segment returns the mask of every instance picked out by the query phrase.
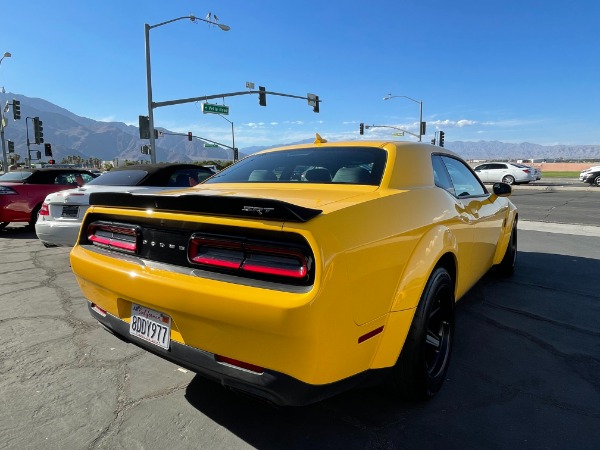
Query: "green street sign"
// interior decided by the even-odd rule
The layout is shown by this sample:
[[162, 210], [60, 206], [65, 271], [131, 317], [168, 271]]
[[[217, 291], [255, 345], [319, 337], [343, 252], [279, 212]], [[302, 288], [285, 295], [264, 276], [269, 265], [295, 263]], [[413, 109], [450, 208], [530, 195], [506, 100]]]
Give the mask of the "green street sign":
[[391, 134], [393, 135], [391, 136], [404, 136], [404, 132], [395, 132]]
[[219, 146], [216, 144], [211, 144], [205, 143], [204, 146], [206, 148], [215, 148]]
[[228, 115], [229, 113], [229, 107], [224, 105], [219, 105], [204, 103], [202, 103], [202, 112], [204, 113], [208, 113], [219, 114]]

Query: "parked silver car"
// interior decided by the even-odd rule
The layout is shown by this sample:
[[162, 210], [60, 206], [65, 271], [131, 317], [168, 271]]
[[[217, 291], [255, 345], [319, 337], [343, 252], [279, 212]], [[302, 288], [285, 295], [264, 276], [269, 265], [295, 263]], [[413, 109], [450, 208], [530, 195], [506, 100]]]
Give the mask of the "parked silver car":
[[483, 183], [488, 183], [503, 182], [511, 185], [513, 184], [528, 183], [532, 181], [536, 181], [537, 177], [534, 169], [528, 166], [516, 163], [500, 162], [489, 162], [478, 165], [474, 169], [474, 170]]

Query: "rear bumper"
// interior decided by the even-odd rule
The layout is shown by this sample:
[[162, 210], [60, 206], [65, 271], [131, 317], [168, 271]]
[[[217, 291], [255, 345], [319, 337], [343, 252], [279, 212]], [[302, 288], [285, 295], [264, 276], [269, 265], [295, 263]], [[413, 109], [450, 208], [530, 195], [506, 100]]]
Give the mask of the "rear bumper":
[[92, 303], [88, 301], [88, 309], [91, 315], [109, 331], [126, 342], [132, 343], [163, 358], [232, 389], [277, 405], [300, 406], [314, 403], [360, 385], [370, 384], [381, 378], [385, 369], [369, 370], [339, 381], [323, 385], [311, 385], [279, 372], [267, 370], [260, 374], [228, 365], [217, 361], [214, 354], [173, 341], [168, 351], [129, 334], [129, 324], [109, 313], [104, 316], [99, 313], [92, 307]]
[[36, 234], [41, 241], [50, 244], [58, 246], [66, 246], [71, 247], [75, 245], [81, 226], [81, 222], [61, 222], [50, 220], [46, 220], [38, 219], [35, 225]]

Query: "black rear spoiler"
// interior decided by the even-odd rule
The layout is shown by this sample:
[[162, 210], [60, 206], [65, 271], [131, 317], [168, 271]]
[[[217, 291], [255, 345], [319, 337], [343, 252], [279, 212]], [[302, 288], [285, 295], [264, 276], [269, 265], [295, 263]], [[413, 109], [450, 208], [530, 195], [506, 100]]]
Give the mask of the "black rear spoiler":
[[217, 196], [212, 194], [198, 193], [175, 195], [160, 195], [139, 193], [121, 193], [99, 192], [90, 194], [90, 206], [96, 206], [117, 207], [158, 210], [162, 211], [212, 215], [247, 218], [259, 218], [265, 220], [300, 222], [306, 222], [322, 213], [322, 210], [308, 208], [273, 199], [236, 197], [232, 196]]

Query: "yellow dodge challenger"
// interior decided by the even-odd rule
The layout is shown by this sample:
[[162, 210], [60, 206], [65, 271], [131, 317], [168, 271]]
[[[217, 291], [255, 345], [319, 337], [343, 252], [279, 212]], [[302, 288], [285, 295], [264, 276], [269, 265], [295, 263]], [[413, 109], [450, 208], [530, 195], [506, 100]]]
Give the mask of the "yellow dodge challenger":
[[174, 192], [93, 193], [77, 242], [70, 255], [72, 268], [94, 318], [115, 335], [230, 388], [281, 405], [301, 405], [317, 401], [362, 383], [385, 382], [391, 391], [405, 397], [427, 399], [439, 391], [448, 369], [454, 337], [455, 303], [490, 269], [509, 276], [514, 270], [517, 252], [517, 210], [509, 200], [511, 186], [496, 182], [490, 193], [469, 166], [457, 155], [439, 146], [404, 142], [359, 141], [328, 143], [318, 136], [315, 143], [267, 150], [247, 157], [195, 187]]

